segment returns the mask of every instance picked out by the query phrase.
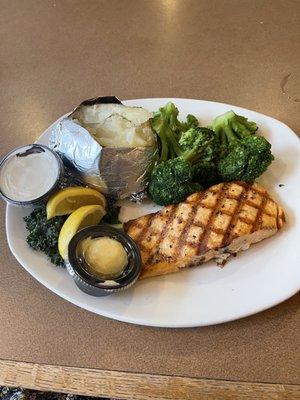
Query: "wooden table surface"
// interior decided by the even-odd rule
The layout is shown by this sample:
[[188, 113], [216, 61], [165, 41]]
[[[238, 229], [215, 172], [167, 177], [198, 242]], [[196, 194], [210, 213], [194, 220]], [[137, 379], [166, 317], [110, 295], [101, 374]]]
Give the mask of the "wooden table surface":
[[[56, 119], [70, 110], [84, 99], [100, 95], [115, 95], [123, 99], [153, 97], [198, 98], [238, 105], [278, 118], [291, 127], [296, 132], [300, 132], [299, 109], [299, 22], [300, 2], [296, 0], [161, 0], [0, 0], [1, 120], [1, 154], [5, 153], [15, 146], [32, 142]], [[300, 399], [299, 380], [299, 295], [272, 309], [251, 317], [217, 326], [194, 329], [159, 329], [135, 326], [109, 320], [80, 309], [58, 297], [39, 284], [21, 268], [9, 251], [5, 235], [5, 207], [1, 203], [0, 318], [0, 384], [40, 389], [128, 399]]]

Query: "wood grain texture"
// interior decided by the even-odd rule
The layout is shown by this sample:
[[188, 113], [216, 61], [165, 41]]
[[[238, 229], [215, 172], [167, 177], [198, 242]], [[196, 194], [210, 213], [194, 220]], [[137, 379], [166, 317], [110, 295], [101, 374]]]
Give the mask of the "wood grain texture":
[[31, 389], [62, 392], [93, 396], [107, 396], [115, 398], [137, 400], [145, 400], [154, 399], [167, 400], [172, 399], [179, 400], [202, 399], [200, 400], [213, 399], [231, 400], [238, 399], [258, 399], [263, 400], [300, 399], [300, 385], [287, 385], [239, 382], [191, 378], [144, 374], [138, 374], [103, 370], [47, 365], [0, 360], [0, 385], [13, 386], [20, 386]]

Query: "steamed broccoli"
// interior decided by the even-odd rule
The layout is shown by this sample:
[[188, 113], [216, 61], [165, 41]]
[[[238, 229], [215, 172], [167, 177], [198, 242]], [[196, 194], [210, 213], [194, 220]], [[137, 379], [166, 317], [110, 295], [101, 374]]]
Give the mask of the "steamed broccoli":
[[248, 121], [245, 117], [238, 116], [232, 110], [216, 118], [213, 122], [212, 126], [218, 137], [220, 145], [219, 156], [219, 160], [217, 166], [220, 177], [222, 181], [227, 181], [240, 180], [250, 182], [259, 177], [267, 168], [270, 165], [274, 158], [271, 152], [271, 145], [264, 137], [253, 135], [257, 129], [256, 123]]
[[149, 190], [150, 197], [158, 204], [165, 205], [177, 203], [183, 200], [192, 193], [223, 181], [241, 180], [252, 181], [262, 174], [273, 160], [270, 143], [264, 138], [253, 134], [257, 129], [256, 123], [248, 121], [247, 118], [237, 115], [232, 110], [214, 119], [211, 129], [199, 127], [197, 119], [192, 116], [187, 116], [187, 122], [183, 123], [178, 120], [178, 109], [170, 102], [164, 107], [160, 108], [154, 115], [151, 121], [152, 128], [160, 139], [160, 155], [150, 177]]
[[274, 157], [271, 152], [271, 145], [264, 137], [258, 136], [250, 136], [248, 137], [244, 137], [240, 139], [236, 139], [236, 142], [231, 142], [228, 149], [228, 154], [219, 161], [218, 166], [218, 170], [219, 174], [224, 181], [240, 180], [248, 182], [253, 181], [261, 175], [273, 161]]
[[213, 121], [212, 128], [216, 134], [223, 138], [227, 135], [236, 135], [239, 137], [252, 134], [256, 132], [258, 128], [256, 123], [248, 121], [248, 119], [242, 116], [237, 115], [233, 111], [229, 111], [217, 117]]
[[158, 112], [154, 114], [151, 123], [153, 128], [160, 140], [160, 157], [151, 174], [149, 188], [149, 193], [152, 199], [158, 204], [165, 205], [177, 203], [183, 200], [189, 195], [197, 191], [201, 190], [203, 186], [207, 187], [216, 181], [216, 168], [213, 161], [217, 150], [218, 142], [217, 137], [213, 131], [207, 128], [199, 128], [197, 119], [190, 114], [187, 118], [187, 122], [183, 123], [178, 121], [178, 110], [172, 103], [168, 103], [165, 107], [160, 108]]
[[188, 114], [185, 123], [181, 123], [181, 125], [182, 131], [186, 131], [191, 128], [197, 128], [199, 124], [199, 123], [196, 117], [190, 114]]
[[153, 118], [150, 120], [152, 128], [158, 136], [160, 140], [161, 154], [160, 161], [165, 161], [169, 159], [177, 157], [181, 152], [180, 145], [179, 147], [178, 140], [182, 133], [192, 127], [198, 126], [198, 120], [194, 116], [189, 114], [185, 123], [178, 120], [178, 115], [179, 111], [173, 103], [169, 102], [163, 107], [161, 107], [158, 111], [154, 113]]
[[196, 141], [191, 149], [181, 150], [178, 157], [164, 161], [155, 166], [152, 172], [149, 187], [149, 193], [152, 199], [158, 204], [165, 205], [177, 203], [185, 199], [186, 197], [195, 192], [203, 189], [199, 182], [195, 182], [194, 178], [196, 175], [194, 168], [202, 159], [203, 154], [205, 154], [206, 148], [203, 143], [201, 147], [200, 142]]
[[191, 164], [182, 157], [168, 160], [156, 165], [152, 172], [149, 187], [149, 193], [154, 202], [161, 205], [175, 204], [183, 200], [191, 194], [195, 192], [199, 191], [203, 188], [197, 183], [192, 182], [192, 173]]
[[182, 134], [179, 142], [183, 149], [189, 149], [197, 147], [201, 153], [201, 157], [200, 161], [193, 166], [192, 171], [192, 180], [199, 183], [205, 188], [209, 187], [219, 182], [221, 178], [219, 178], [215, 161], [218, 154], [218, 149], [219, 143], [216, 134], [211, 130], [207, 128], [199, 127], [197, 128], [192, 128]]
[[183, 150], [199, 149], [201, 152], [201, 159], [204, 160], [209, 161], [213, 160], [217, 151], [218, 143], [217, 138], [214, 132], [207, 128], [200, 127], [196, 128], [191, 128], [182, 134], [180, 140], [179, 138], [179, 143]]
[[180, 154], [181, 150], [177, 140], [177, 135], [179, 134], [180, 124], [177, 118], [178, 110], [173, 103], [168, 103], [165, 107], [161, 107], [159, 111], [155, 112], [152, 119], [150, 120], [152, 128], [158, 136], [160, 140], [160, 161], [165, 161], [169, 159], [177, 157]]
[[203, 160], [205, 161], [200, 161], [192, 166], [192, 179], [194, 182], [198, 182], [205, 189], [211, 186], [221, 182], [218, 172], [217, 166], [215, 162], [213, 161], [207, 161]]

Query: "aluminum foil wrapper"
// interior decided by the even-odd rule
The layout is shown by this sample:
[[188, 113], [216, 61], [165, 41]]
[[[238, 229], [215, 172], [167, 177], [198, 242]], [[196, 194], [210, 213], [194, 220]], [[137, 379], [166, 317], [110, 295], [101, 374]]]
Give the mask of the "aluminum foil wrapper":
[[[66, 165], [76, 170], [83, 182], [90, 186], [94, 187], [104, 193], [117, 199], [130, 197], [137, 202], [144, 197], [145, 189], [147, 185], [147, 172], [153, 161], [153, 157], [155, 153], [155, 148], [138, 147], [134, 148], [114, 148], [102, 147], [85, 128], [76, 123], [72, 118], [72, 113], [67, 117], [60, 121], [53, 129], [49, 141], [49, 147], [59, 153]], [[121, 103], [116, 97], [101, 97], [94, 99], [87, 100], [79, 105], [92, 105], [102, 103]]]

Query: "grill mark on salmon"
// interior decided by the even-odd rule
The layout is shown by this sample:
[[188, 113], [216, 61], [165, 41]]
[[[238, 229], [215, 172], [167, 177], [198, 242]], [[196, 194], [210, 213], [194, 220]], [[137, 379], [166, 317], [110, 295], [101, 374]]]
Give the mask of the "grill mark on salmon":
[[212, 225], [216, 215], [219, 211], [219, 206], [223, 200], [228, 187], [227, 183], [223, 184], [222, 183], [220, 188], [219, 195], [217, 199], [215, 207], [211, 214], [202, 236], [199, 242], [198, 249], [196, 250], [200, 253], [203, 253], [207, 248], [207, 244], [209, 236], [210, 230], [214, 230], [213, 231], [217, 233], [215, 228], [213, 229], [212, 229]]
[[[190, 228], [193, 221], [197, 212], [197, 208], [196, 205], [194, 205], [192, 210], [191, 214], [190, 214], [183, 231], [179, 238], [177, 242], [177, 255], [178, 255], [180, 247], [181, 246], [182, 246], [187, 237], [188, 233], [190, 232]], [[200, 203], [201, 205], [201, 202], [205, 195], [205, 192], [201, 192], [203, 193], [199, 193], [198, 200]], [[203, 229], [204, 231], [204, 227], [200, 227]]]
[[153, 218], [155, 217], [155, 213], [150, 214], [143, 217], [148, 219], [147, 220], [147, 221], [145, 225], [140, 227], [142, 228], [141, 229], [139, 235], [138, 235], [136, 240], [138, 241], [141, 237], [143, 237], [144, 234], [150, 226]]
[[[262, 200], [261, 208], [258, 210], [254, 223], [252, 227], [252, 232], [254, 232], [257, 228], [261, 221], [261, 219], [260, 221], [263, 212], [263, 208], [265, 205], [267, 201], [267, 197], [265, 195]], [[276, 224], [276, 228], [278, 229], [277, 225], [277, 221]]]
[[[176, 215], [176, 212], [178, 208], [178, 205], [173, 205], [171, 209], [172, 210], [168, 212], [168, 218], [169, 218], [161, 232], [159, 236], [158, 234], [157, 240], [155, 244], [159, 246], [159, 243], [164, 236], [165, 232], [169, 229], [168, 228], [172, 223]], [[147, 261], [145, 265], [147, 266], [148, 265], [155, 259], [156, 254], [154, 253]]]
[[124, 224], [124, 229], [136, 242], [141, 249], [143, 264], [142, 278], [174, 272], [186, 267], [194, 266], [213, 258], [222, 264], [229, 255], [245, 249], [255, 243], [276, 233], [284, 225], [285, 217], [282, 208], [272, 200], [264, 188], [256, 183], [250, 184], [242, 182], [229, 182], [216, 185], [204, 191], [196, 193], [190, 196], [183, 202], [176, 205], [169, 206], [158, 212], [150, 215], [149, 218], [141, 217]]
[[[239, 213], [246, 201], [246, 197], [247, 189], [243, 185], [243, 189], [237, 199], [236, 199], [238, 203], [236, 205], [234, 210], [233, 215], [231, 215], [232, 218], [226, 230], [225, 230], [223, 239], [222, 244], [224, 246], [228, 246], [232, 239], [232, 230], [231, 230], [235, 225], [238, 219], [239, 217], [240, 219]], [[245, 217], [242, 221], [248, 224], [249, 219]]]

